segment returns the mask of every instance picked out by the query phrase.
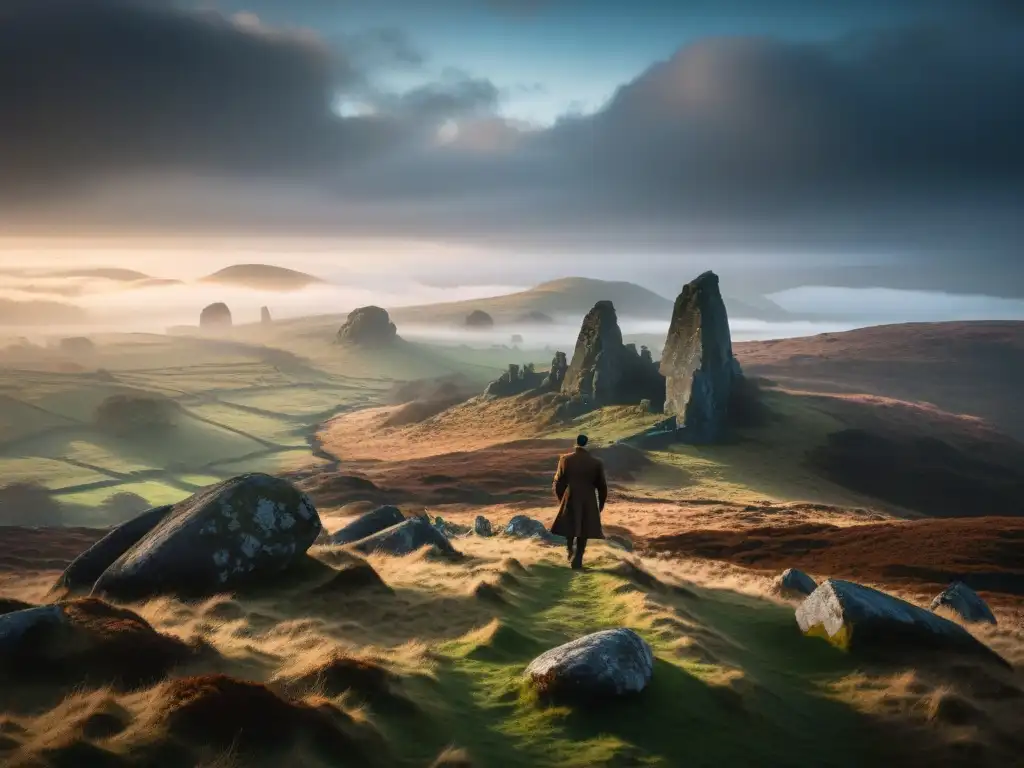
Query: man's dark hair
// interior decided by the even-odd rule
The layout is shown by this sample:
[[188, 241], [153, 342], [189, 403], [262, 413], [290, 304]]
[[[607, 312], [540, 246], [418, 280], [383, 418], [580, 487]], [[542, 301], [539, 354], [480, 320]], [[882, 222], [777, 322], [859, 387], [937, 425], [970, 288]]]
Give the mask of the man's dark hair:
[[583, 434], [579, 434], [576, 439], [576, 444], [581, 447], [587, 446], [588, 441], [588, 437]]

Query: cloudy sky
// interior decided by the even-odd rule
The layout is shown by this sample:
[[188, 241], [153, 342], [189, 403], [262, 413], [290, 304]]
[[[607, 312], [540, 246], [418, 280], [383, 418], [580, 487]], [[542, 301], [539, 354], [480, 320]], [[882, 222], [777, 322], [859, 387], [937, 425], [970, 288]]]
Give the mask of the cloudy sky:
[[1010, 0], [378, 0], [0, 0], [0, 230], [22, 238], [224, 236], [391, 241], [472, 252], [478, 281], [519, 283], [523, 269], [577, 275], [597, 264], [595, 276], [640, 277], [648, 284], [684, 265], [712, 266], [769, 287], [762, 272], [798, 271], [808, 280], [1024, 295], [1024, 5]]

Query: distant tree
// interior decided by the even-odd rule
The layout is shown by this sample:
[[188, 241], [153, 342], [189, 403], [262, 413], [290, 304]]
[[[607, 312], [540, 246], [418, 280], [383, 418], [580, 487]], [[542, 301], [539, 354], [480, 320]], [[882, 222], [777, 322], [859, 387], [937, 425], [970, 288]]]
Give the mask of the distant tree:
[[494, 326], [494, 320], [489, 314], [481, 310], [474, 310], [465, 318], [465, 323], [466, 327], [478, 329], [483, 328], [490, 328]]
[[0, 488], [0, 525], [11, 526], [27, 526], [38, 527], [63, 525], [64, 520], [63, 507], [45, 486], [35, 482], [14, 482]]

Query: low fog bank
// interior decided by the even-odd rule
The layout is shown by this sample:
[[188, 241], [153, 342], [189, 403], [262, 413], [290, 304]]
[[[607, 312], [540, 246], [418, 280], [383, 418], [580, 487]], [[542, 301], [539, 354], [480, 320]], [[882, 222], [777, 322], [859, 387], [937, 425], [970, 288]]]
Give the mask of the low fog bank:
[[983, 295], [955, 294], [940, 292], [905, 290], [886, 288], [847, 288], [824, 286], [805, 286], [774, 293], [767, 297], [789, 312], [800, 314], [809, 314], [861, 321], [859, 325], [871, 325], [906, 322], [968, 321], [976, 320], [1024, 320], [1024, 300], [1001, 298]]

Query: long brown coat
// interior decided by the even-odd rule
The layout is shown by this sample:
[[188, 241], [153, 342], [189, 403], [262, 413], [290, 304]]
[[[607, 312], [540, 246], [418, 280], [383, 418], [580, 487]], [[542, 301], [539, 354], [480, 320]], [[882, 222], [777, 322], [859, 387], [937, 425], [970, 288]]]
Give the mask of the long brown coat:
[[600, 516], [607, 500], [607, 485], [603, 463], [583, 448], [577, 447], [574, 452], [560, 457], [553, 482], [553, 490], [560, 503], [559, 511], [551, 528], [551, 533], [565, 537], [604, 538]]

